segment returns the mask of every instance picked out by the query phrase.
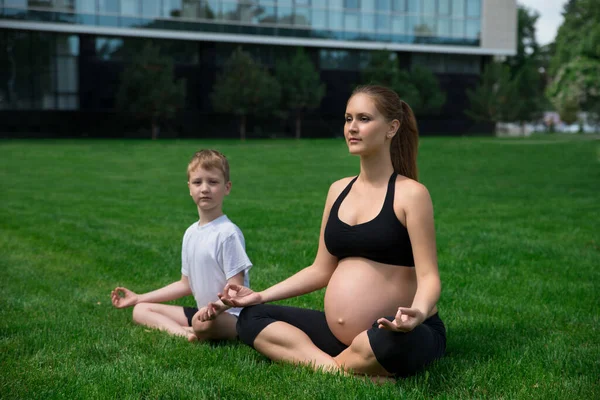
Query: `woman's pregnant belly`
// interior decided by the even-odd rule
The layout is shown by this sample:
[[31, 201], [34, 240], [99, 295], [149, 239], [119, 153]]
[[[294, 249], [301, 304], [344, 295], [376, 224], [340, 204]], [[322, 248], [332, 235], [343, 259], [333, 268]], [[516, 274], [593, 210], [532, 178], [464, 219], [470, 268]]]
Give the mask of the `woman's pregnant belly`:
[[361, 332], [370, 328], [373, 322], [382, 317], [395, 315], [399, 306], [409, 307], [412, 303], [416, 290], [416, 279], [414, 268], [383, 264], [361, 258], [346, 258], [339, 263], [327, 286], [324, 303], [326, 317], [330, 329], [339, 340], [348, 345]]

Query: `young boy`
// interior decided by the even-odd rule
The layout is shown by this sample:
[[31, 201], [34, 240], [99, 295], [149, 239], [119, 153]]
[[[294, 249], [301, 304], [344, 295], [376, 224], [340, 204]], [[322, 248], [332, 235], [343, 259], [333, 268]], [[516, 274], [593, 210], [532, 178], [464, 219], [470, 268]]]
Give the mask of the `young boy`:
[[[241, 309], [228, 307], [218, 300], [217, 293], [221, 291], [228, 282], [247, 286], [249, 282], [248, 272], [252, 265], [245, 251], [245, 242], [241, 230], [224, 215], [222, 209], [223, 198], [230, 193], [229, 164], [224, 155], [214, 150], [201, 150], [194, 155], [187, 168], [189, 193], [197, 207], [200, 220], [191, 225], [186, 231], [183, 238], [181, 279], [159, 289], [139, 295], [124, 287], [118, 287], [110, 293], [114, 307], [121, 308], [133, 306], [133, 319], [136, 323], [166, 331], [173, 335], [188, 337], [188, 341], [231, 339], [236, 338], [236, 321]], [[197, 305], [203, 309], [161, 304], [160, 303], [180, 298], [192, 294], [194, 295]]]

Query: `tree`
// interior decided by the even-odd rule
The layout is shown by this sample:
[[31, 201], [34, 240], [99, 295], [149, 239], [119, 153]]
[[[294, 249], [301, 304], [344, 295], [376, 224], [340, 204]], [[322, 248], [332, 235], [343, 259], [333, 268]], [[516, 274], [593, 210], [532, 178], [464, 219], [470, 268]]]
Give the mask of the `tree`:
[[420, 66], [416, 66], [410, 73], [409, 78], [413, 84], [418, 94], [417, 99], [411, 106], [416, 114], [423, 115], [433, 115], [439, 113], [446, 101], [446, 94], [441, 91], [438, 80], [432, 72]]
[[404, 101], [408, 103], [417, 115], [421, 115], [425, 114], [429, 115], [437, 113], [445, 103], [446, 99], [445, 95], [441, 90], [437, 79], [432, 72], [424, 68], [418, 66], [410, 72], [400, 69], [396, 54], [388, 51], [377, 51], [372, 54], [371, 59], [367, 67], [362, 71], [362, 78], [364, 82], [372, 84], [378, 84], [393, 88]]
[[125, 68], [120, 77], [120, 84], [117, 95], [117, 107], [121, 109], [132, 113], [142, 119], [150, 122], [152, 139], [157, 139], [160, 120], [172, 118], [179, 107], [183, 105], [185, 97], [185, 80], [181, 79], [173, 81], [174, 71], [172, 59], [160, 55], [160, 49], [148, 42], [140, 52], [133, 55], [131, 63]]
[[470, 109], [464, 112], [471, 118], [476, 121], [492, 122], [495, 126], [500, 121], [510, 121], [515, 120], [516, 109], [515, 105], [518, 100], [515, 81], [511, 79], [510, 70], [508, 66], [498, 63], [489, 63], [484, 70], [480, 84], [473, 90], [467, 89], [467, 95], [470, 101]]
[[255, 62], [250, 55], [238, 47], [226, 62], [222, 73], [218, 76], [211, 95], [212, 106], [217, 112], [230, 113], [240, 117], [239, 133], [241, 141], [246, 139], [246, 120], [248, 115], [259, 115], [272, 114], [277, 110], [281, 96], [281, 89], [279, 83], [270, 75], [266, 69]]
[[281, 86], [282, 96], [282, 107], [291, 110], [295, 117], [295, 135], [298, 140], [301, 136], [301, 127], [302, 113], [306, 110], [310, 110], [318, 107], [325, 94], [325, 85], [321, 82], [319, 73], [305, 52], [300, 47], [294, 56], [289, 60], [278, 60], [276, 67], [276, 78]]
[[523, 6], [518, 6], [517, 55], [508, 58], [504, 64], [510, 68], [510, 75], [513, 82], [516, 99], [510, 114], [515, 120], [505, 120], [519, 122], [524, 132], [525, 122], [540, 119], [545, 103], [544, 90], [541, 72], [542, 62], [542, 51], [537, 41], [535, 25], [540, 14]]
[[600, 118], [600, 3], [596, 0], [570, 0], [565, 6], [563, 11], [564, 21], [557, 33], [555, 51], [550, 63], [550, 73], [553, 80], [545, 92], [563, 119], [563, 114], [570, 120], [574, 110], [585, 111], [592, 114], [592, 119]]
[[532, 63], [537, 67], [540, 63], [539, 59], [540, 47], [536, 38], [536, 28], [535, 26], [540, 15], [537, 11], [531, 10], [519, 4], [518, 9], [517, 42], [517, 55], [507, 58], [506, 64], [511, 68], [511, 73], [513, 77], [517, 75], [521, 68], [527, 64], [529, 67]]
[[556, 109], [564, 122], [572, 119], [573, 110], [587, 111], [597, 117], [600, 113], [600, 61], [583, 56], [580, 56], [561, 67], [547, 90], [547, 93]]

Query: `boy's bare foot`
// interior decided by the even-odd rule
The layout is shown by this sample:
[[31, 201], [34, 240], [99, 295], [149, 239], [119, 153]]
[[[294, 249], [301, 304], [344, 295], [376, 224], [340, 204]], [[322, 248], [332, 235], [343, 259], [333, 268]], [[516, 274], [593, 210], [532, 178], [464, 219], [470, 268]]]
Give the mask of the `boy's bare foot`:
[[185, 329], [187, 333], [187, 338], [188, 342], [192, 343], [198, 341], [198, 338], [195, 333], [192, 327], [188, 327]]
[[188, 334], [188, 338], [187, 336], [188, 342], [193, 343], [198, 341], [198, 337], [195, 334], [191, 333], [193, 334]]

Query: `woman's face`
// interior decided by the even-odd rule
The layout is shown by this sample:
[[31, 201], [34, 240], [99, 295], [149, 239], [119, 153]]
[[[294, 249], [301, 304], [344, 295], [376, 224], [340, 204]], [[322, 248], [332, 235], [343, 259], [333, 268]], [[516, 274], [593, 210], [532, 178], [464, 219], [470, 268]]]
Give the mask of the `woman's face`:
[[378, 111], [372, 98], [365, 94], [360, 93], [351, 97], [347, 105], [345, 115], [344, 135], [351, 154], [366, 155], [379, 152], [385, 146], [389, 147], [390, 140], [397, 128], [397, 120], [390, 122]]

